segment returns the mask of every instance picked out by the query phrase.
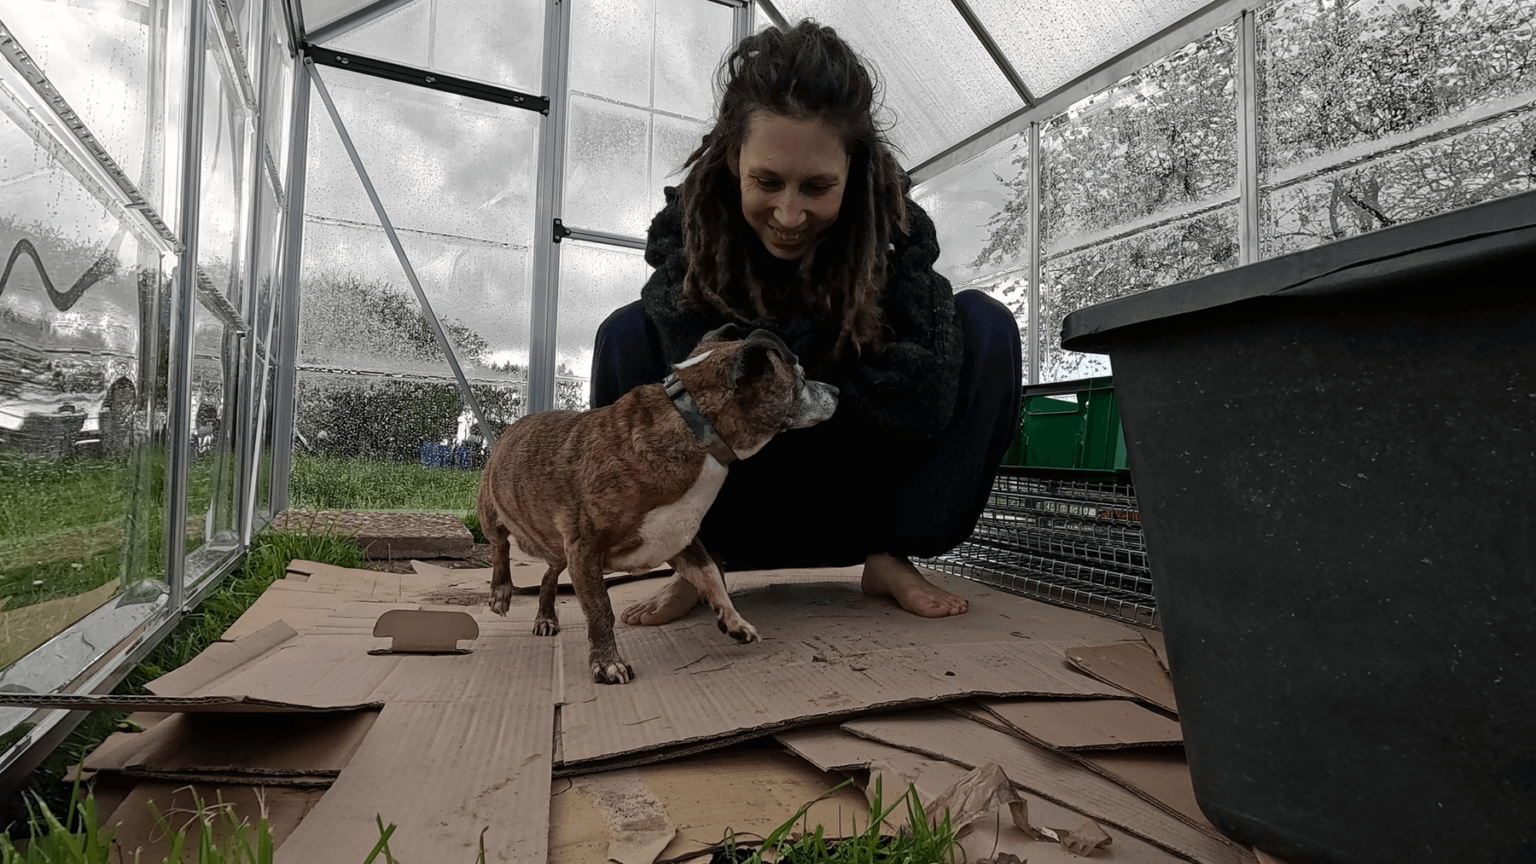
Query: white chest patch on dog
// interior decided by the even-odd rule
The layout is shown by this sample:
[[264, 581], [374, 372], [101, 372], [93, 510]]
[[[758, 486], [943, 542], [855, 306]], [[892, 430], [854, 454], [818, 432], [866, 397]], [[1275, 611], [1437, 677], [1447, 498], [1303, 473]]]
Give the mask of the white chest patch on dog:
[[692, 542], [706, 513], [716, 497], [729, 471], [712, 456], [706, 456], [703, 467], [693, 486], [676, 501], [652, 510], [645, 515], [638, 532], [643, 540], [642, 546], [609, 564], [612, 571], [637, 573], [650, 570], [666, 562]]

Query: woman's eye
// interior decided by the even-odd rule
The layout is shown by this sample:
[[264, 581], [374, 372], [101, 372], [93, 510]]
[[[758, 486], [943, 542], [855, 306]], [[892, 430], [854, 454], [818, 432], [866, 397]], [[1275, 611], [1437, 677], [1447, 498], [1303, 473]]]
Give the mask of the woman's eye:
[[782, 183], [777, 180], [762, 178], [756, 178], [757, 185], [766, 190], [772, 191], [781, 187]]
[[806, 194], [817, 196], [824, 194], [831, 189], [831, 185], [815, 185], [805, 187]]

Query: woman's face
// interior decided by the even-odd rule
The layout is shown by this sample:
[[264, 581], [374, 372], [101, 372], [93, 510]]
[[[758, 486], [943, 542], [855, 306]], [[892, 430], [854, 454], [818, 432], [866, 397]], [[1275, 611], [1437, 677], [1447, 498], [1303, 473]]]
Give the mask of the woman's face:
[[787, 260], [798, 259], [820, 233], [833, 224], [838, 216], [848, 177], [850, 160], [837, 130], [820, 120], [799, 120], [760, 110], [749, 121], [746, 138], [731, 167], [740, 182], [743, 216], [774, 257]]

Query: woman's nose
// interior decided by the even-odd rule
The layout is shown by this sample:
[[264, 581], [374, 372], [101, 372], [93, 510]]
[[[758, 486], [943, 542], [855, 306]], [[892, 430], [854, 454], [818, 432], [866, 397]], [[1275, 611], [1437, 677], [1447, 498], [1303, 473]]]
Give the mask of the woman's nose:
[[793, 194], [789, 193], [780, 198], [775, 204], [774, 213], [775, 220], [782, 229], [793, 229], [798, 227], [806, 220], [806, 212], [804, 207]]

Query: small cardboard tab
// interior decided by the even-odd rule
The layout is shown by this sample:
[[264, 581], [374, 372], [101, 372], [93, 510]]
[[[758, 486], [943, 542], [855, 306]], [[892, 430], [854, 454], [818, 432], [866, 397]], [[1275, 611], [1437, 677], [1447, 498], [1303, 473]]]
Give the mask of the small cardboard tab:
[[458, 641], [476, 639], [479, 635], [479, 626], [470, 614], [459, 611], [450, 611], [393, 609], [379, 616], [373, 629], [373, 636], [393, 638], [390, 649], [374, 649], [370, 654], [401, 653], [424, 654], [468, 654], [470, 650], [457, 648]]

